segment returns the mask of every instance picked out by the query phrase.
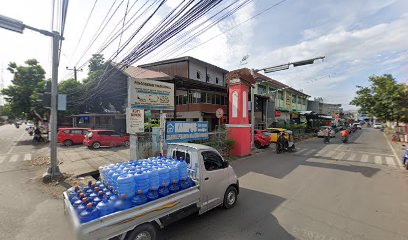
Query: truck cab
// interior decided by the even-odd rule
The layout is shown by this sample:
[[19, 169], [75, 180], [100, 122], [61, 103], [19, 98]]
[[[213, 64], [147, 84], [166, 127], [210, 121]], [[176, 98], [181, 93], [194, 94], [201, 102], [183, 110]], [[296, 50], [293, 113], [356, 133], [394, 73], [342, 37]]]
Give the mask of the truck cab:
[[215, 149], [208, 146], [198, 144], [186, 143], [179, 143], [175, 144], [169, 144], [168, 147], [167, 156], [176, 159], [182, 158], [187, 162], [192, 180], [200, 185], [200, 200], [199, 213], [201, 214], [217, 206], [222, 205], [227, 208], [229, 208], [235, 205], [239, 191], [239, 184], [238, 179], [232, 167], [222, 157]]

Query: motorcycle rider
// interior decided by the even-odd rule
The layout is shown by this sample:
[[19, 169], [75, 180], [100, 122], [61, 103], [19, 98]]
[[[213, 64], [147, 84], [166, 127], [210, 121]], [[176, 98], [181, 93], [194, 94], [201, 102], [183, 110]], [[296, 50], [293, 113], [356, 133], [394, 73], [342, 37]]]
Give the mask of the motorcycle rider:
[[348, 138], [349, 134], [348, 130], [342, 130], [341, 133], [341, 137], [342, 135], [343, 141], [344, 143], [348, 142]]
[[286, 137], [286, 133], [282, 132], [278, 138], [278, 140], [277, 140], [279, 143], [283, 148], [283, 149], [287, 149], [288, 147], [288, 141]]
[[34, 135], [33, 140], [39, 142], [44, 141], [43, 137], [41, 136], [41, 132], [38, 126], [37, 126], [34, 131]]

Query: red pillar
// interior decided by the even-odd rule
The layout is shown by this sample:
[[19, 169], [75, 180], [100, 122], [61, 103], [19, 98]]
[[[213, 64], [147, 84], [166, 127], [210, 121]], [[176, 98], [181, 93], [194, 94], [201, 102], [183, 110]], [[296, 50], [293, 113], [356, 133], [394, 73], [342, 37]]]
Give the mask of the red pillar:
[[227, 126], [229, 133], [229, 138], [235, 140], [234, 148], [231, 150], [231, 154], [239, 156], [243, 156], [251, 154], [251, 125], [249, 124], [249, 120], [250, 114], [248, 110], [248, 94], [250, 85], [256, 81], [253, 78], [248, 69], [241, 69], [227, 74], [227, 78], [229, 91], [229, 123]]

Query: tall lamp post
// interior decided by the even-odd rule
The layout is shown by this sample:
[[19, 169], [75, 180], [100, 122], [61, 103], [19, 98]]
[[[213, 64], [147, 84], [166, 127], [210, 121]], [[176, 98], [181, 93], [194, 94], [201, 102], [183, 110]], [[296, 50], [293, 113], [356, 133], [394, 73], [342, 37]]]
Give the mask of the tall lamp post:
[[57, 31], [50, 32], [48, 31], [29, 26], [20, 21], [7, 17], [0, 15], [0, 28], [4, 28], [11, 31], [22, 33], [24, 29], [29, 29], [40, 33], [47, 36], [52, 37], [52, 50], [53, 54], [52, 59], [52, 71], [51, 94], [51, 114], [50, 118], [51, 128], [51, 138], [50, 159], [51, 165], [47, 172], [44, 176], [44, 180], [52, 179], [61, 176], [57, 162], [57, 148], [56, 144], [57, 136], [57, 96], [58, 92], [57, 88], [58, 82], [58, 64], [59, 66], [58, 55], [59, 43], [63, 39]]
[[[313, 64], [315, 60], [322, 60], [326, 57], [325, 56], [321, 56], [315, 58], [303, 60], [302, 61], [290, 62], [286, 64], [279, 65], [260, 69], [251, 69], [251, 73], [255, 80], [256, 79], [255, 74], [255, 73], [263, 71], [265, 74], [268, 73], [284, 70], [288, 70], [291, 65], [294, 67], [302, 66], [306, 65]], [[252, 85], [251, 88], [251, 146], [253, 149], [254, 145], [254, 130], [255, 124], [254, 105], [255, 99], [254, 93], [255, 85]]]

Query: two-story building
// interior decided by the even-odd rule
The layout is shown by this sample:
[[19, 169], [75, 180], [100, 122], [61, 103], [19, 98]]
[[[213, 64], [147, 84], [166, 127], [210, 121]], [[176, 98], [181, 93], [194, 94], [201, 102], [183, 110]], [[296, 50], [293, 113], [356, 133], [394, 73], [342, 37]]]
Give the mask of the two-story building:
[[299, 123], [300, 119], [300, 112], [307, 110], [307, 100], [310, 96], [300, 91], [286, 85], [278, 81], [259, 73], [254, 73], [256, 81], [256, 85], [254, 89], [255, 101], [255, 123], [258, 128], [269, 127], [284, 127], [291, 123], [295, 122]]
[[[164, 73], [172, 78], [169, 80], [164, 80], [175, 84], [175, 111], [167, 113], [167, 117], [181, 121], [208, 121], [210, 130], [215, 129], [218, 122], [215, 113], [218, 108], [223, 108], [225, 115], [223, 122], [227, 122], [228, 104], [228, 99], [225, 76], [228, 71], [219, 67], [192, 57], [186, 57], [176, 58], [142, 65], [138, 66], [141, 68]], [[159, 113], [155, 112], [152, 116], [157, 117]]]

